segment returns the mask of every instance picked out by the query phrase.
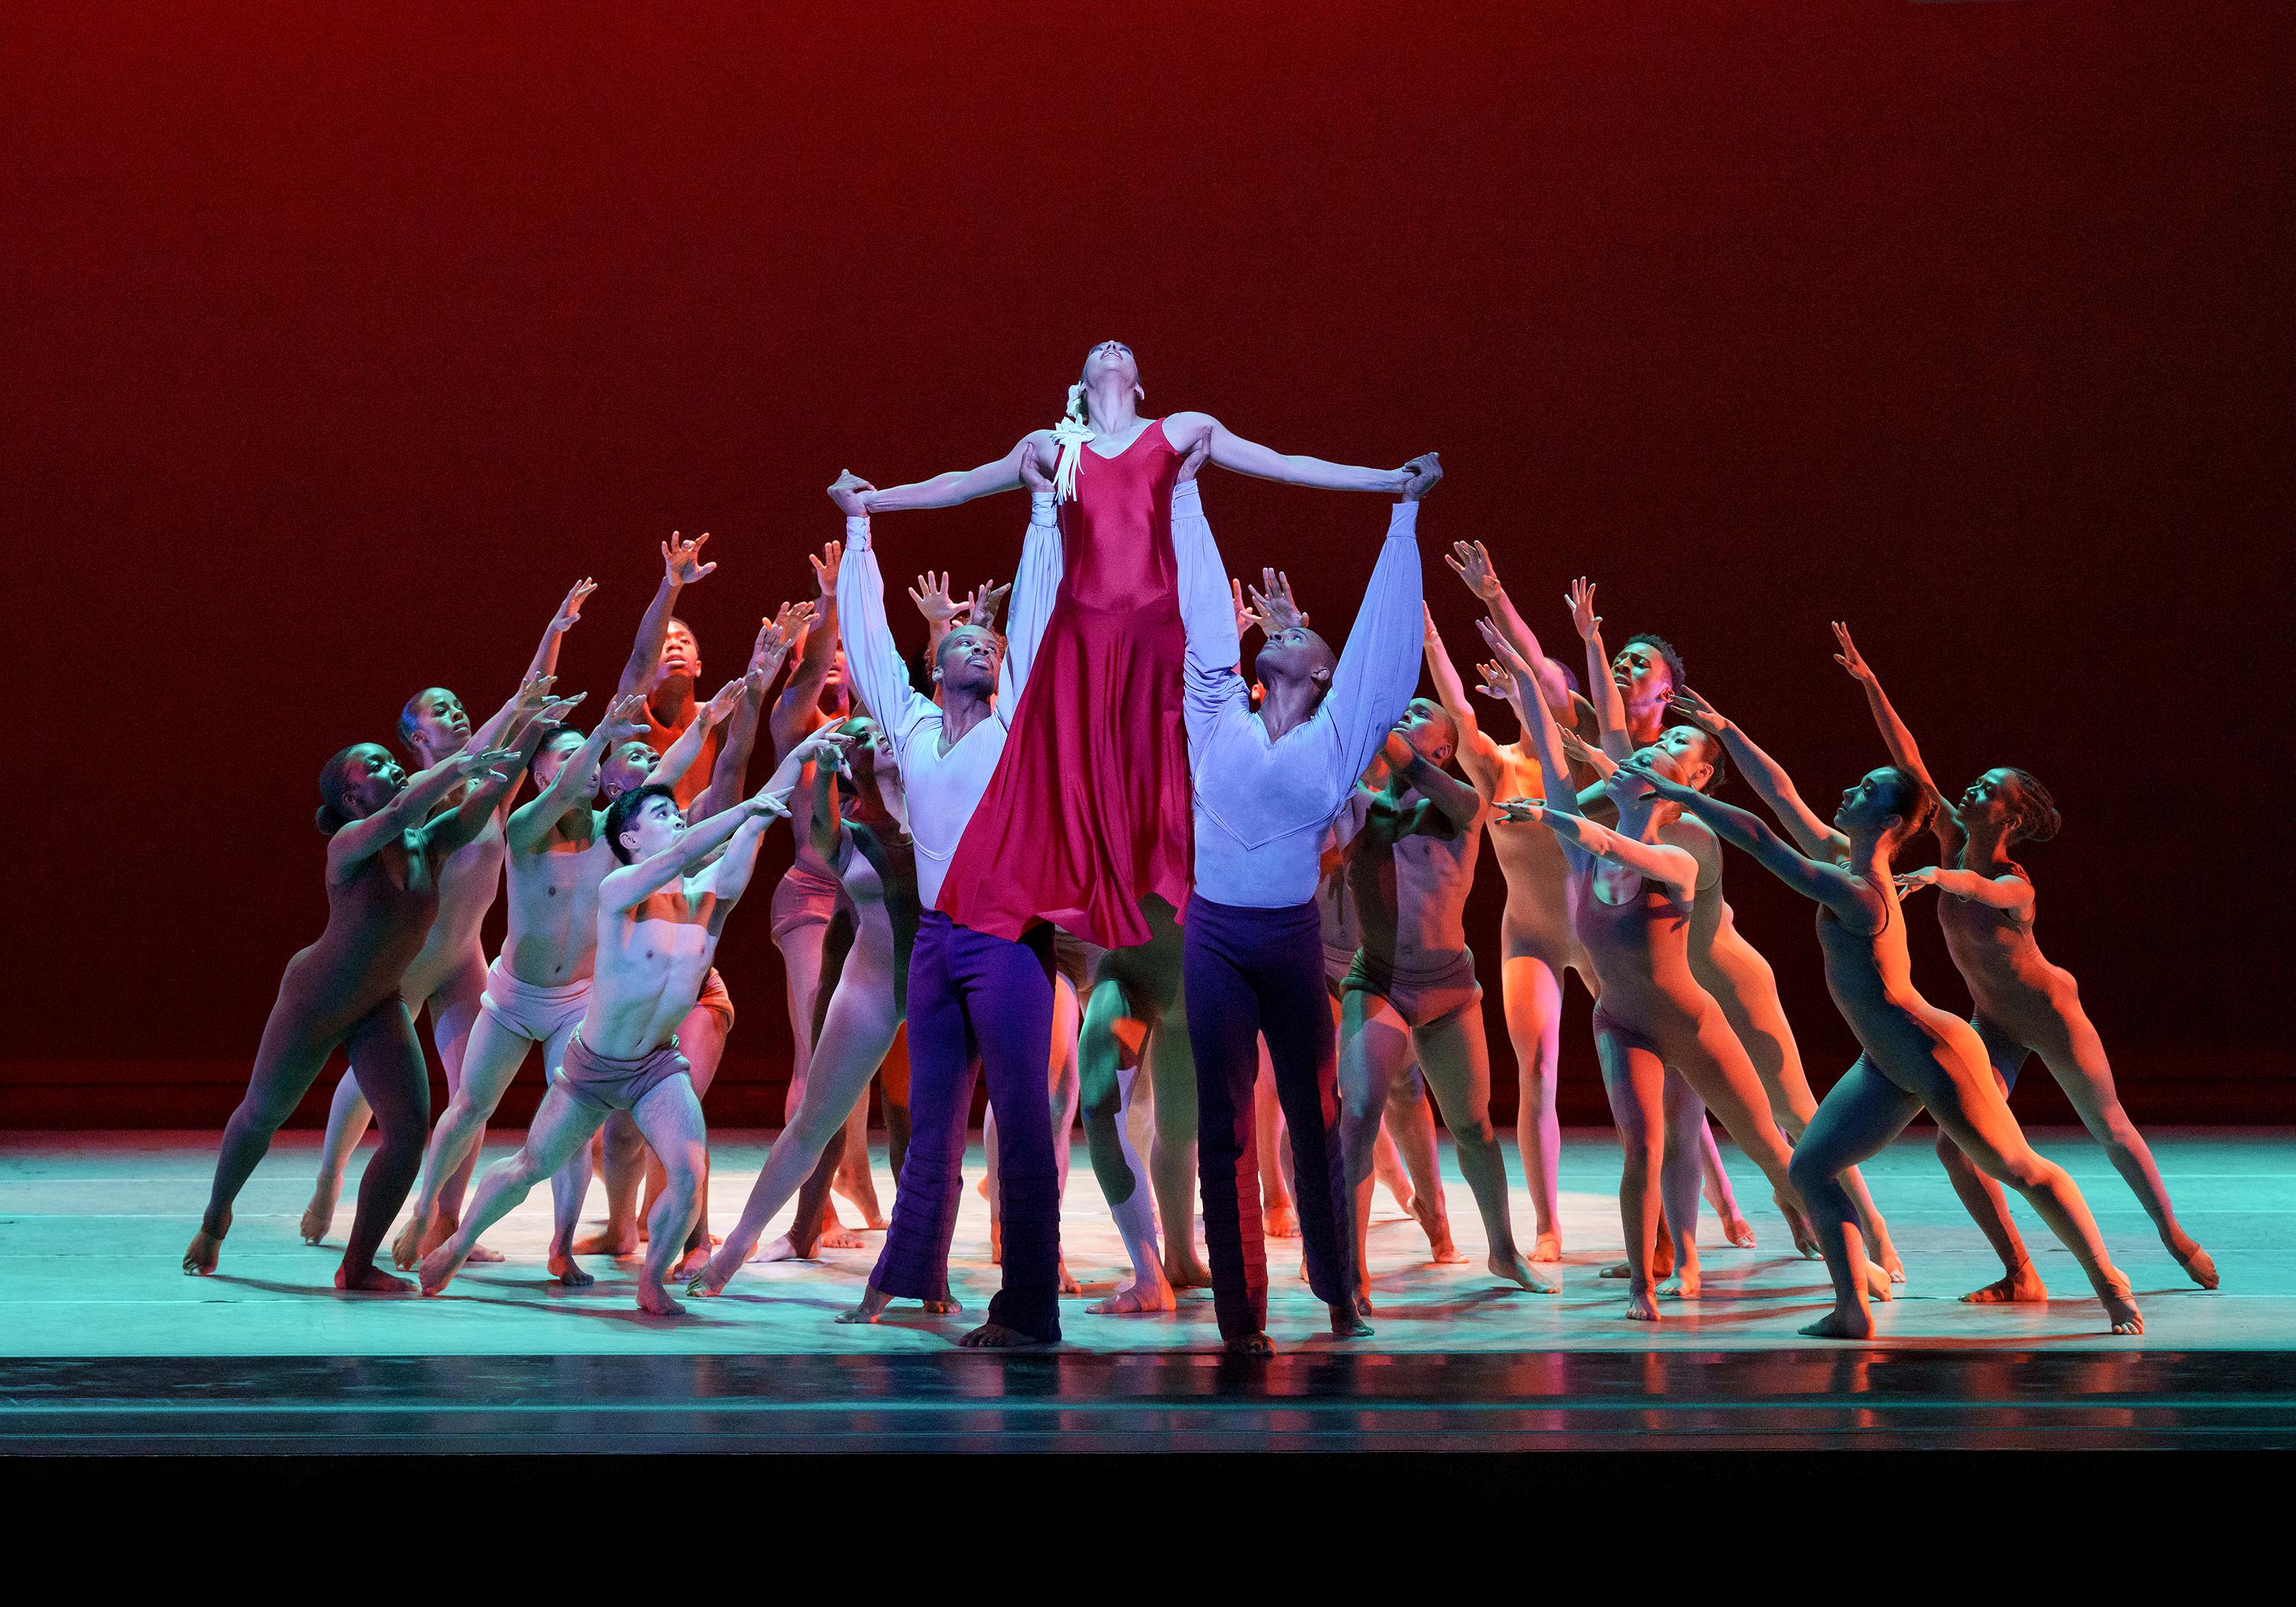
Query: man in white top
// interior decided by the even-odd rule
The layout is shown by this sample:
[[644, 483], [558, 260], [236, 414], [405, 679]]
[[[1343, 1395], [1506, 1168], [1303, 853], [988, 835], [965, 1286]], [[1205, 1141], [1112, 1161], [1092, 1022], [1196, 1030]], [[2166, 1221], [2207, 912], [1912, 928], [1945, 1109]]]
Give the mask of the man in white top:
[[1199, 1161], [1217, 1316], [1227, 1349], [1239, 1355], [1267, 1356], [1267, 1279], [1252, 1104], [1259, 1039], [1264, 1033], [1292, 1145], [1300, 1230], [1310, 1286], [1329, 1308], [1332, 1332], [1347, 1338], [1370, 1333], [1358, 1311], [1348, 1234], [1354, 1212], [1340, 1145], [1336, 1068], [1316, 897], [1324, 836], [1410, 699], [1418, 677], [1423, 611], [1421, 567], [1415, 540], [1419, 501], [1441, 476], [1431, 454], [1405, 488], [1345, 648], [1338, 654], [1302, 621], [1283, 626], [1264, 644], [1254, 668], [1265, 695], [1255, 712], [1240, 666], [1234, 609], [1200, 502], [1175, 499], [1173, 529], [1188, 642], [1185, 714], [1193, 788], [1194, 885], [1185, 919], [1184, 976], [1200, 1103]]
[[1062, 576], [1062, 552], [1051, 486], [1030, 455], [1023, 471], [1032, 492], [1032, 515], [1009, 603], [1009, 637], [969, 623], [948, 630], [934, 653], [939, 702], [915, 693], [884, 611], [883, 585], [860, 497], [872, 488], [848, 473], [829, 492], [847, 517], [847, 543], [837, 586], [838, 619], [853, 685], [884, 732], [903, 780], [922, 913], [912, 953], [907, 992], [911, 1134], [884, 1247], [859, 1306], [839, 1320], [873, 1322], [894, 1297], [919, 1299], [936, 1309], [952, 1309], [946, 1267], [960, 1195], [974, 1061], [981, 1066], [998, 1132], [1004, 1281], [985, 1323], [963, 1337], [968, 1348], [1007, 1348], [1054, 1344], [1060, 1339], [1058, 1181], [1046, 1083], [1054, 1013], [1050, 927], [1040, 923], [1020, 942], [957, 926], [937, 907], [950, 861], [1004, 752], [1011, 711], [1016, 709]]

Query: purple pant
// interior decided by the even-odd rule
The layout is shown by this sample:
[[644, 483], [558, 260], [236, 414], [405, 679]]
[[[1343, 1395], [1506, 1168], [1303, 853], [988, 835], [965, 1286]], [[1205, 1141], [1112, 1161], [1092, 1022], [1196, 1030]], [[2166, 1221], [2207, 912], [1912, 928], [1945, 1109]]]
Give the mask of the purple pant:
[[1185, 914], [1183, 971], [1199, 1098], [1199, 1156], [1205, 1230], [1219, 1326], [1224, 1338], [1265, 1330], [1267, 1283], [1253, 1111], [1259, 1038], [1264, 1034], [1293, 1153], [1297, 1205], [1310, 1286], [1324, 1302], [1352, 1310], [1354, 1299], [1353, 1207], [1341, 1149], [1334, 1039], [1316, 905], [1273, 909], [1230, 907], [1193, 895]]
[[1004, 1284], [991, 1304], [988, 1319], [1039, 1340], [1058, 1340], [1059, 1201], [1047, 1086], [1053, 1009], [1051, 928], [1040, 923], [1020, 943], [971, 931], [931, 910], [922, 913], [910, 962], [907, 1000], [911, 1132], [886, 1241], [870, 1283], [885, 1294], [922, 1300], [947, 1299], [947, 1260], [961, 1195], [963, 1163], [976, 1064], [985, 1076], [998, 1132]]

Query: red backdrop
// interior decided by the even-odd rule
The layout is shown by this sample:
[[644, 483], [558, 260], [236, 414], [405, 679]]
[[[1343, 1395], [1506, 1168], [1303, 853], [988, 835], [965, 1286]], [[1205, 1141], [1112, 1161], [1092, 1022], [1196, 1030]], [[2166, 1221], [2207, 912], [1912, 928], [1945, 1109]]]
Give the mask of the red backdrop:
[[[956, 17], [949, 6], [718, 8], [117, 6], [16, 8], [2, 21], [0, 398], [18, 732], [4, 1086], [12, 1123], [214, 1122], [232, 1104], [285, 956], [321, 925], [320, 842], [308, 827], [318, 763], [432, 682], [497, 701], [571, 578], [603, 581], [564, 661], [571, 685], [609, 691], [670, 528], [712, 530], [720, 571], [686, 601], [715, 683], [837, 523], [819, 488], [845, 465], [884, 482], [984, 459], [1052, 416], [1088, 341], [1116, 333], [1139, 348], [1153, 407], [1198, 406], [1277, 447], [1382, 465], [1439, 447], [1450, 471], [1426, 532], [1487, 539], [1538, 625], [1563, 639], [1567, 577], [1598, 577], [1613, 633], [1656, 627], [1684, 646], [1694, 680], [1824, 796], [1879, 757], [1857, 689], [1829, 662], [1828, 618], [1849, 618], [1945, 778], [2018, 762], [2055, 787], [2068, 827], [2033, 855], [2049, 952], [2078, 972], [2140, 1114], [2285, 1114], [2284, 942], [2260, 918], [2280, 898], [2265, 832], [2289, 781], [2277, 724], [2290, 503], [2291, 12], [2251, 4], [1666, 4], [1055, 8]], [[1323, 625], [1345, 622], [1384, 516], [1372, 502], [1217, 477], [1207, 497], [1233, 562], [1287, 566]], [[788, 1053], [763, 894], [732, 923], [722, 961], [742, 1009], [719, 1119], [761, 1117]], [[1742, 922], [1771, 955], [1821, 1082], [1853, 1051], [1819, 984], [1808, 910], [1742, 860], [1729, 869]], [[1009, 573], [1024, 510], [1013, 499], [884, 521], [887, 567]], [[1581, 1000], [1565, 1037], [1570, 1111], [1599, 1111]], [[1916, 964], [1932, 997], [1964, 1000], [1923, 909]], [[1456, 648], [1472, 644], [1467, 595], [1435, 568], [1429, 586]], [[1474, 931], [1493, 954], [1499, 889], [1487, 865]], [[1502, 1117], [1513, 1101], [1494, 996]]]

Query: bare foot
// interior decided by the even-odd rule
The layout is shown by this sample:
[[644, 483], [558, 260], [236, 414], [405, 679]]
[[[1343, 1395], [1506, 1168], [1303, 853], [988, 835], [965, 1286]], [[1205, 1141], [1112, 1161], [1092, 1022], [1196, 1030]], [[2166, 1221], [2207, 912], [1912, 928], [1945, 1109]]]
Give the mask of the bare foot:
[[603, 1230], [576, 1240], [573, 1246], [573, 1253], [578, 1256], [603, 1255], [618, 1259], [629, 1258], [638, 1253], [641, 1242], [638, 1226], [634, 1224], [617, 1225], [610, 1221]]
[[1549, 1294], [1560, 1292], [1561, 1284], [1554, 1275], [1534, 1266], [1515, 1251], [1493, 1250], [1488, 1260], [1488, 1268], [1493, 1275], [1516, 1283], [1532, 1292]]
[[570, 1288], [585, 1288], [594, 1285], [595, 1279], [578, 1264], [572, 1256], [554, 1241], [546, 1257], [546, 1267], [553, 1278], [562, 1286]]
[[1002, 1266], [1002, 1239], [1001, 1222], [992, 1217], [988, 1232], [988, 1261], [993, 1266]]
[[2024, 1261], [2013, 1271], [1998, 1280], [1960, 1297], [1962, 1302], [1976, 1305], [2046, 1303], [2049, 1297], [2045, 1284], [2030, 1261]]
[[1330, 1332], [1335, 1338], [1350, 1339], [1371, 1337], [1374, 1332], [1358, 1312], [1346, 1305], [1328, 1306]]
[[1208, 1268], [1197, 1256], [1192, 1244], [1168, 1246], [1163, 1259], [1163, 1273], [1172, 1289], [1202, 1288], [1211, 1286], [1211, 1276]]
[[863, 1232], [885, 1232], [886, 1224], [872, 1182], [854, 1183], [841, 1168], [832, 1181], [832, 1193], [852, 1205], [861, 1216]]
[[2218, 1287], [2218, 1274], [2212, 1258], [2196, 1242], [2187, 1238], [2182, 1250], [2171, 1243], [2170, 1248], [2186, 1274], [2196, 1285], [2207, 1290], [2214, 1290]]
[[1755, 1229], [1743, 1216], [1725, 1216], [1722, 1224], [1722, 1232], [1726, 1242], [1734, 1247], [1751, 1250], [1757, 1247]]
[[840, 1324], [875, 1324], [890, 1302], [890, 1297], [872, 1285], [865, 1286], [863, 1300], [857, 1307], [838, 1316], [834, 1320]]
[[1861, 1307], [1837, 1307], [1832, 1312], [1797, 1331], [1802, 1335], [1814, 1338], [1859, 1341], [1871, 1339], [1874, 1327], [1871, 1313]]
[[483, 1265], [505, 1263], [506, 1259], [504, 1255], [481, 1243], [474, 1246], [466, 1259], [469, 1263]]
[[784, 1234], [756, 1251], [748, 1259], [753, 1262], [767, 1263], [808, 1259], [800, 1257], [791, 1238]]
[[412, 1217], [393, 1241], [391, 1250], [392, 1264], [402, 1271], [414, 1271], [422, 1258], [440, 1240], [430, 1235], [431, 1218], [418, 1213]]
[[928, 1316], [945, 1316], [961, 1313], [964, 1309], [960, 1301], [952, 1297], [941, 1299], [928, 1299], [920, 1301], [921, 1308]]
[[1067, 1268], [1064, 1255], [1058, 1260], [1058, 1275], [1060, 1292], [1065, 1295], [1081, 1295], [1081, 1286]]
[[1894, 1288], [1886, 1268], [1875, 1260], [1868, 1259], [1866, 1263], [1866, 1286], [1869, 1299], [1887, 1302], [1894, 1300]]
[[689, 1273], [685, 1292], [690, 1296], [703, 1298], [714, 1297], [721, 1292], [740, 1264], [736, 1259], [721, 1267], [716, 1257], [707, 1259]]
[[1439, 1265], [1462, 1264], [1469, 1259], [1456, 1247], [1449, 1227], [1443, 1200], [1423, 1193], [1414, 1200], [1410, 1212], [1419, 1222], [1429, 1240], [1431, 1261]]
[[1144, 1289], [1141, 1280], [1136, 1278], [1124, 1283], [1110, 1298], [1086, 1307], [1087, 1313], [1097, 1315], [1142, 1315], [1177, 1310], [1177, 1300], [1171, 1285], [1161, 1282]]
[[1256, 1331], [1227, 1337], [1223, 1342], [1223, 1348], [1226, 1354], [1238, 1357], [1260, 1358], [1272, 1357], [1276, 1351], [1270, 1338], [1265, 1332]]
[[1628, 1316], [1631, 1320], [1656, 1323], [1661, 1320], [1652, 1289], [1648, 1283], [1637, 1280], [1630, 1286]]
[[1280, 1203], [1266, 1207], [1263, 1212], [1263, 1231], [1266, 1238], [1295, 1239], [1300, 1236], [1299, 1219], [1295, 1209], [1289, 1203]]
[[1601, 1279], [1614, 1280], [1632, 1279], [1634, 1274], [1632, 1265], [1627, 1260], [1605, 1266], [1597, 1275]]
[[2100, 1296], [2110, 1322], [2111, 1332], [2116, 1334], [2138, 1334], [2144, 1332], [2144, 1323], [2127, 1278], [2116, 1270], [2109, 1274], [2106, 1288]]
[[1562, 1258], [1561, 1235], [1558, 1229], [1549, 1228], [1538, 1233], [1529, 1259], [1535, 1263], [1559, 1263]]
[[1678, 1260], [1675, 1272], [1659, 1285], [1658, 1293], [1663, 1297], [1687, 1300], [1698, 1300], [1702, 1293], [1702, 1280], [1700, 1269], [1694, 1258]]
[[323, 1182], [316, 1189], [302, 1217], [299, 1227], [300, 1235], [307, 1244], [316, 1245], [321, 1244], [330, 1233], [337, 1200], [336, 1192]]
[[1651, 1277], [1655, 1281], [1664, 1279], [1671, 1275], [1675, 1263], [1675, 1251], [1671, 1235], [1661, 1226], [1655, 1238], [1650, 1269]]
[[1060, 1341], [1055, 1338], [1046, 1338], [1031, 1335], [997, 1322], [990, 1321], [963, 1335], [959, 1341], [960, 1347], [973, 1349], [1041, 1349], [1056, 1346]]
[[414, 1285], [409, 1281], [396, 1276], [371, 1265], [356, 1272], [340, 1266], [333, 1278], [338, 1291], [370, 1293], [401, 1294], [414, 1292]]
[[859, 1232], [833, 1222], [825, 1225], [819, 1242], [819, 1248], [843, 1250], [865, 1248], [865, 1242]]
[[1822, 1259], [1824, 1250], [1804, 1212], [1786, 1200], [1783, 1193], [1774, 1193], [1774, 1201], [1787, 1221], [1794, 1247], [1807, 1259]]
[[1905, 1283], [1906, 1276], [1903, 1264], [1891, 1242], [1884, 1240], [1870, 1258], [1882, 1267], [1893, 1285]]
[[1368, 1316], [1374, 1314], [1375, 1308], [1367, 1289], [1367, 1283], [1360, 1283], [1355, 1298], [1355, 1308], [1359, 1316]]
[[218, 1262], [223, 1235], [208, 1234], [203, 1226], [196, 1231], [183, 1258], [182, 1267], [185, 1275], [205, 1276], [212, 1274]]
[[674, 1282], [691, 1278], [702, 1272], [711, 1265], [711, 1250], [707, 1244], [695, 1246], [686, 1251], [668, 1275], [670, 1281]]
[[685, 1315], [686, 1309], [684, 1305], [673, 1299], [660, 1283], [641, 1276], [636, 1288], [636, 1304], [642, 1311], [659, 1316], [673, 1316]]
[[441, 1292], [462, 1266], [462, 1257], [454, 1254], [451, 1242], [436, 1249], [424, 1257], [420, 1265], [419, 1277], [422, 1292], [426, 1296], [435, 1296]]

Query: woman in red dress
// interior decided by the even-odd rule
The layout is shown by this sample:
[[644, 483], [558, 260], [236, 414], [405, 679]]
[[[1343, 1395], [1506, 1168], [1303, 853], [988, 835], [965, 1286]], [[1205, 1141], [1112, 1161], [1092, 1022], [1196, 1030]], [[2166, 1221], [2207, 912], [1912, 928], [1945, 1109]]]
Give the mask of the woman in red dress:
[[1184, 461], [1201, 448], [1215, 465], [1301, 486], [1396, 494], [1415, 480], [1423, 460], [1384, 471], [1282, 454], [1238, 437], [1200, 411], [1143, 420], [1136, 408], [1145, 398], [1132, 349], [1112, 340], [1092, 348], [1060, 426], [1030, 433], [994, 463], [864, 495], [869, 513], [946, 506], [1021, 487], [1023, 454], [1032, 454], [1059, 486], [1065, 575], [1013, 725], [1013, 741], [961, 842], [938, 904], [957, 924], [1014, 940], [1038, 918], [1108, 947], [1137, 947], [1152, 936], [1140, 901], [1152, 896], [1185, 909], [1191, 882], [1191, 796], [1182, 714], [1185, 644], [1170, 524], [1171, 499]]

